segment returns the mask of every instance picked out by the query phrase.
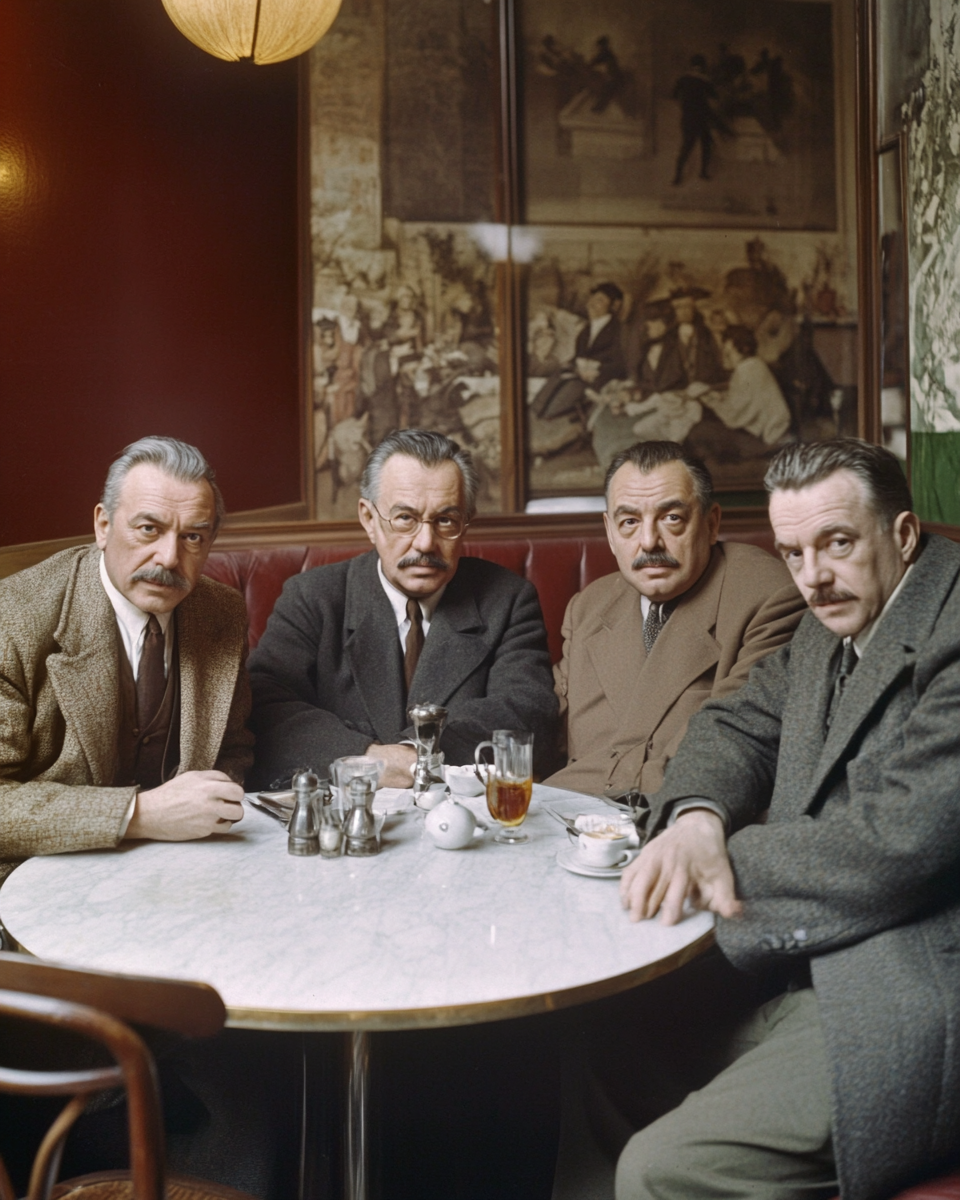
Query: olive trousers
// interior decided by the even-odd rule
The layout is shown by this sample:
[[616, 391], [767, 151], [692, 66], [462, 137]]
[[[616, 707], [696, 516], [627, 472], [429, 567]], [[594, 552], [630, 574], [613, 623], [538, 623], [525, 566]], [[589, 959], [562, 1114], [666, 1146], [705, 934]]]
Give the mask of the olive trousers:
[[619, 1159], [616, 1175], [616, 1200], [779, 1200], [824, 1200], [838, 1193], [832, 1147], [829, 1075], [816, 997], [812, 988], [786, 992], [760, 1007], [734, 1029], [724, 1056], [729, 1064], [706, 1086], [689, 1094], [679, 1106], [631, 1137]]

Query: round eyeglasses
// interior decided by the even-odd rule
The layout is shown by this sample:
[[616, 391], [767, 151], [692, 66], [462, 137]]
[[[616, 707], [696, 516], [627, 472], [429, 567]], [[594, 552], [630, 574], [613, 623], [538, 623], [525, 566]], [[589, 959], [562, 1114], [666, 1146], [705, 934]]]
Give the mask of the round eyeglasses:
[[468, 525], [459, 512], [442, 513], [433, 518], [425, 518], [410, 512], [401, 512], [386, 518], [370, 500], [371, 505], [381, 520], [396, 534], [405, 537], [414, 537], [424, 524], [432, 525], [439, 539], [452, 541], [461, 538]]

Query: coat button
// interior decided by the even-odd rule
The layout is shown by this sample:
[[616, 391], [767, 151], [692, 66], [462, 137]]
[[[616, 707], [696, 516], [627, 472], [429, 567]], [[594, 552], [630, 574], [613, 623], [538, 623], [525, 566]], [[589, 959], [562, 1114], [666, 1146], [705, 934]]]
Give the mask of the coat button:
[[774, 951], [781, 950], [784, 948], [783, 939], [776, 935], [766, 934], [760, 940], [760, 944], [766, 949]]
[[151, 739], [149, 735], [148, 735], [143, 738], [143, 744], [145, 745], [149, 743]]
[[797, 943], [805, 942], [808, 938], [807, 930], [802, 929], [793, 930], [793, 937]]

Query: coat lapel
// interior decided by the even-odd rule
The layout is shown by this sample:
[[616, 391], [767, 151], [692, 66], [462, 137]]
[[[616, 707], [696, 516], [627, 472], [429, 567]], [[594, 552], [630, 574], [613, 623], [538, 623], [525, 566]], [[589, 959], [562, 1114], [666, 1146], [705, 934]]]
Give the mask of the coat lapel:
[[[817, 793], [855, 737], [861, 726], [898, 676], [914, 663], [919, 649], [930, 635], [957, 573], [957, 561], [952, 572], [942, 566], [942, 560], [952, 549], [946, 551], [938, 539], [930, 539], [893, 606], [880, 623], [863, 656], [850, 678], [822, 749], [813, 783], [811, 804], [815, 801]], [[821, 669], [821, 676], [829, 680], [829, 672]], [[821, 717], [827, 711], [824, 699]]]
[[[721, 650], [711, 632], [715, 628], [726, 563], [722, 550], [715, 545], [707, 570], [692, 591], [682, 598], [657, 639], [644, 672], [636, 682], [632, 715], [636, 741], [646, 740], [659, 725], [668, 710], [692, 683], [718, 662]], [[655, 674], [657, 686], [652, 686], [651, 673]]]
[[78, 561], [71, 588], [64, 602], [60, 623], [54, 635], [61, 651], [48, 656], [46, 662], [49, 678], [66, 725], [74, 731], [88, 765], [91, 785], [112, 786], [116, 763], [116, 732], [118, 725], [118, 635], [114, 613], [99, 577], [100, 552], [93, 548]]
[[353, 561], [348, 576], [345, 612], [346, 634], [344, 652], [350, 664], [352, 677], [361, 695], [377, 738], [386, 745], [395, 739], [397, 730], [406, 726], [402, 665], [396, 618], [378, 577], [376, 553], [369, 553]]
[[233, 694], [243, 650], [239, 643], [228, 651], [223, 648], [223, 636], [217, 633], [216, 598], [207, 597], [201, 582], [200, 586], [177, 607], [175, 613], [180, 682], [180, 772], [192, 770], [217, 761], [229, 718]]
[[634, 719], [634, 697], [637, 681], [646, 659], [642, 633], [643, 623], [639, 594], [619, 576], [616, 592], [600, 616], [600, 625], [586, 640], [585, 645], [599, 684], [609, 704], [620, 719]]
[[481, 615], [474, 596], [463, 584], [463, 579], [456, 574], [448, 586], [434, 614], [411, 687], [411, 701], [445, 704], [484, 660], [492, 648], [492, 638]]

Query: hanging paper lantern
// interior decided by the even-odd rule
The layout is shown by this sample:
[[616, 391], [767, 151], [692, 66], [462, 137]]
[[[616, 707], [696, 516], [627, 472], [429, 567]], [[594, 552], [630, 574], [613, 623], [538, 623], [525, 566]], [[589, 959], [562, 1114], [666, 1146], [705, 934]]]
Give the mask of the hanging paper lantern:
[[229, 62], [251, 57], [258, 64], [274, 63], [300, 55], [316, 43], [327, 31], [337, 15], [342, 0], [162, 0], [167, 13], [180, 32], [203, 50]]

